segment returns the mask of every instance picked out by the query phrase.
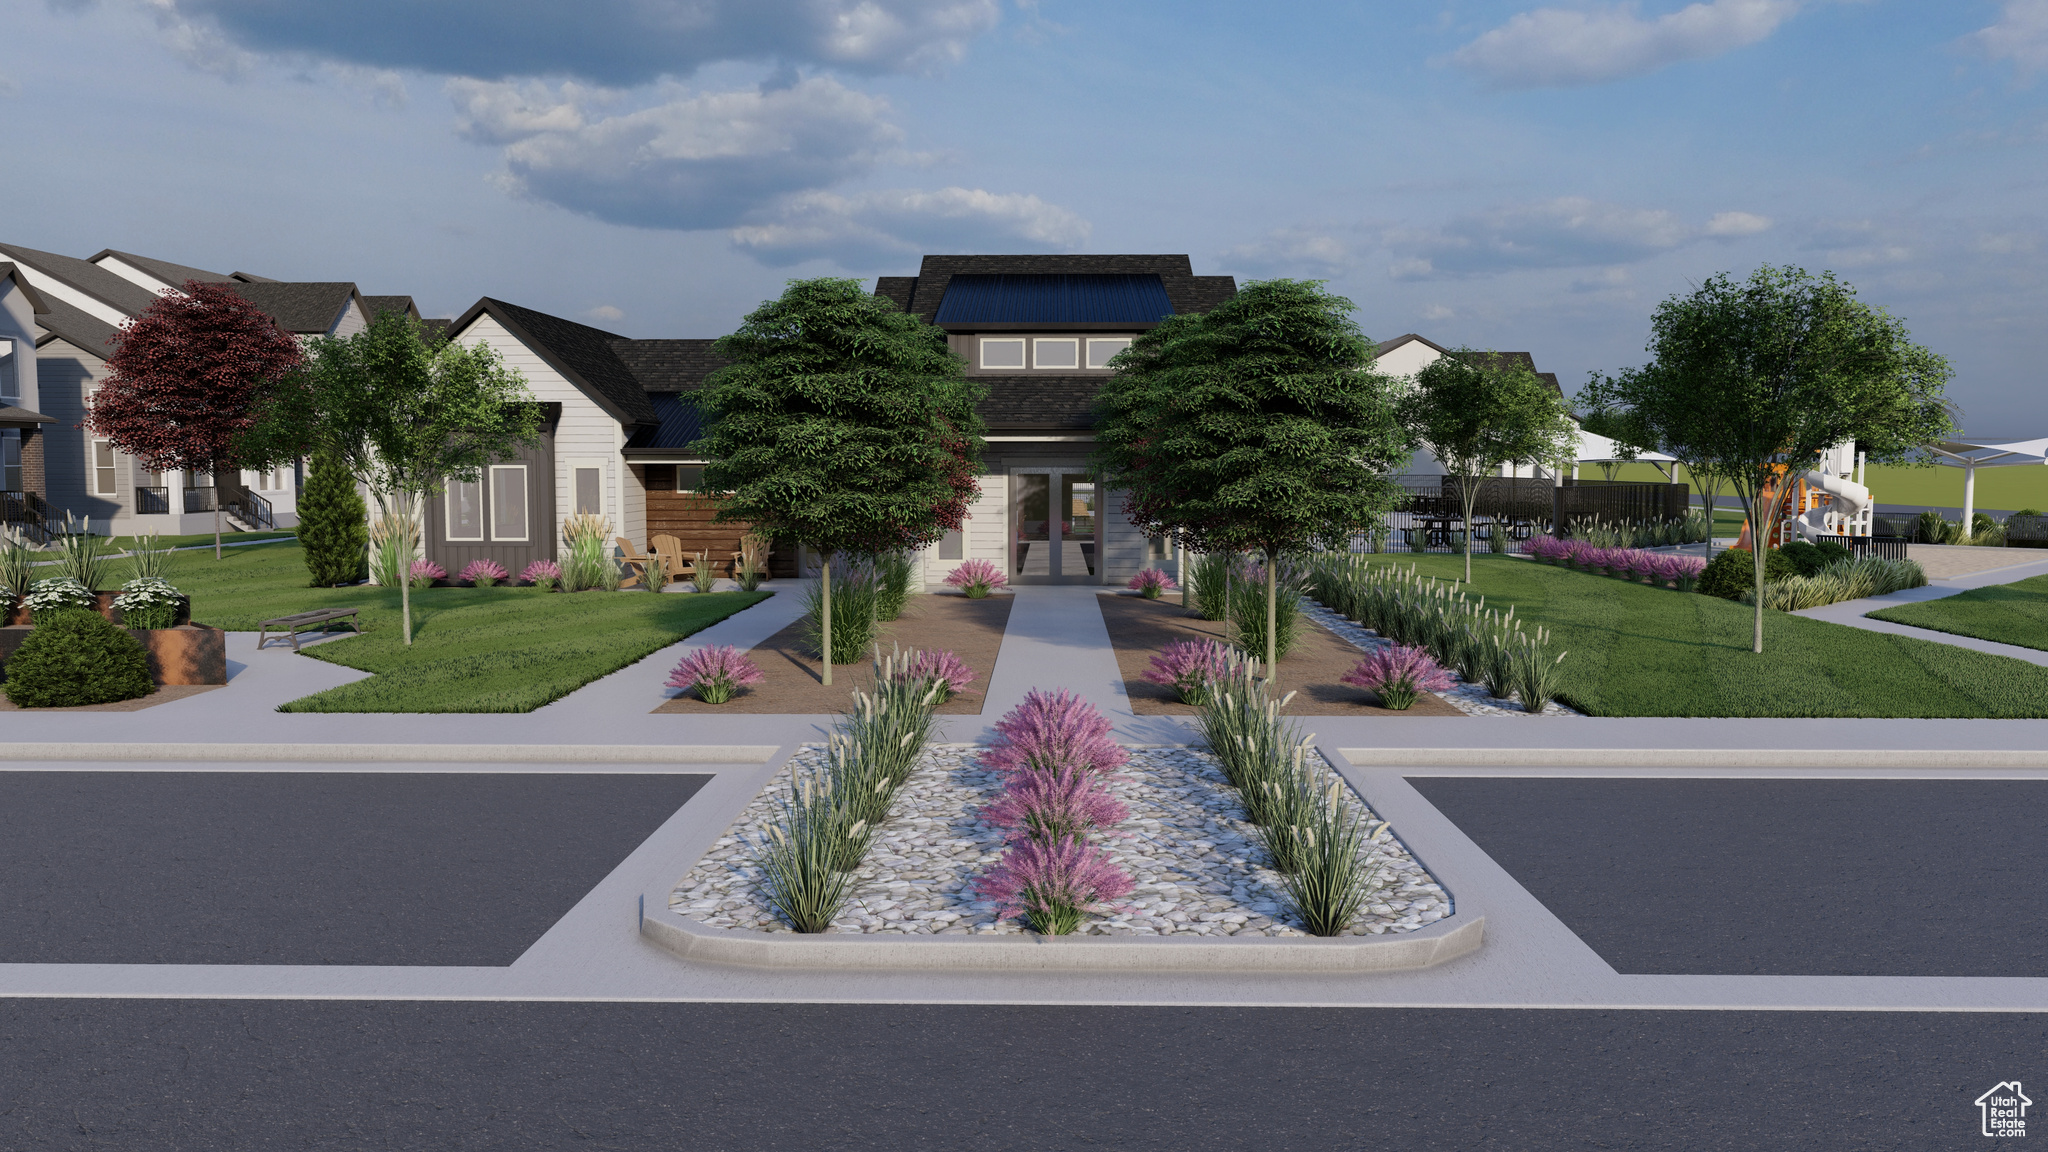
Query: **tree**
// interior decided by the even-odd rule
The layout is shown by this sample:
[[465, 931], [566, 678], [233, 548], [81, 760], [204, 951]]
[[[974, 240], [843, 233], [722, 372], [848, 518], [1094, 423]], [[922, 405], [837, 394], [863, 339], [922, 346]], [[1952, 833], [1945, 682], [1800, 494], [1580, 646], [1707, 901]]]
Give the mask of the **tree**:
[[1459, 482], [1464, 524], [1463, 545], [1466, 583], [1471, 581], [1472, 519], [1481, 484], [1504, 464], [1551, 460], [1568, 449], [1577, 432], [1560, 398], [1531, 370], [1495, 353], [1461, 348], [1439, 357], [1414, 374], [1415, 385], [1399, 401], [1401, 420]]
[[[187, 280], [182, 295], [167, 293], [123, 326], [107, 363], [109, 375], [90, 400], [85, 426], [152, 471], [204, 471], [216, 479], [244, 466], [237, 444], [252, 427], [270, 389], [302, 365], [301, 346], [268, 315], [225, 285]], [[221, 512], [218, 498], [214, 509], [216, 560], [221, 556]]]
[[297, 503], [299, 523], [297, 531], [312, 587], [329, 587], [362, 579], [368, 541], [366, 505], [357, 491], [356, 480], [331, 451], [323, 450], [314, 453], [307, 479]]
[[[1617, 455], [1630, 462], [1645, 451], [1659, 452], [1674, 457], [1675, 465], [1685, 467], [1690, 482], [1699, 493], [1710, 527], [1720, 485], [1711, 462], [1693, 454], [1689, 446], [1660, 441], [1658, 431], [1646, 425], [1636, 412], [1595, 406], [1590, 409], [1580, 423], [1583, 429], [1616, 441]], [[1610, 395], [1608, 378], [1595, 372], [1586, 390], [1578, 394], [1582, 403], [1596, 402], [1599, 397]], [[1602, 464], [1607, 479], [1613, 479], [1609, 465]], [[1667, 478], [1676, 478], [1667, 472]]]
[[712, 375], [696, 398], [710, 422], [702, 447], [712, 462], [705, 471], [706, 487], [723, 493], [716, 516], [720, 522], [745, 522], [777, 543], [814, 548], [825, 561], [822, 576], [823, 682], [831, 684], [831, 564], [841, 551], [868, 555], [927, 546], [964, 524], [966, 509], [977, 494], [984, 427], [974, 408], [984, 391], [964, 376], [961, 360], [948, 349], [944, 333], [847, 279], [792, 280], [778, 300], [765, 302], [713, 348], [732, 363]]
[[1913, 343], [1903, 322], [1858, 300], [1853, 288], [1826, 271], [1817, 277], [1800, 268], [1764, 266], [1740, 284], [1719, 273], [1689, 295], [1668, 297], [1653, 314], [1649, 364], [1595, 382], [1591, 401], [1634, 414], [1676, 458], [1702, 461], [1734, 490], [1754, 531], [1754, 651], [1761, 654], [1766, 543], [1779, 533], [1781, 499], [1762, 507], [1761, 494], [1788, 481], [1823, 451], [1851, 439], [1876, 462], [1906, 462], [1922, 444], [1955, 433], [1944, 389], [1951, 372], [1944, 358]]
[[[402, 313], [385, 312], [363, 330], [345, 339], [321, 337], [311, 341], [307, 366], [277, 389], [243, 447], [251, 457], [266, 459], [325, 453], [348, 477], [368, 488], [381, 513], [412, 522], [420, 502], [450, 482], [476, 482], [487, 465], [507, 458], [520, 446], [537, 444], [540, 413], [517, 370], [508, 369], [487, 345], [465, 345], [428, 339], [417, 321]], [[403, 643], [411, 645], [410, 580], [400, 579]]]
[[1578, 422], [1584, 431], [1610, 439], [1614, 449], [1613, 458], [1596, 462], [1602, 473], [1603, 479], [1611, 482], [1622, 465], [1635, 462], [1643, 451], [1654, 451], [1654, 446], [1641, 442], [1647, 434], [1627, 415], [1598, 409], [1587, 412]]
[[1400, 492], [1388, 477], [1406, 459], [1411, 443], [1396, 417], [1391, 381], [1371, 370], [1375, 352], [1351, 319], [1352, 303], [1309, 281], [1254, 281], [1210, 313], [1172, 315], [1111, 362], [1116, 372], [1098, 395], [1095, 463], [1108, 484], [1126, 491], [1125, 512], [1140, 530], [1202, 552], [1260, 550], [1267, 558], [1267, 663], [1271, 669], [1277, 657], [1277, 561], [1280, 554], [1318, 546], [1339, 547], [1395, 504]]

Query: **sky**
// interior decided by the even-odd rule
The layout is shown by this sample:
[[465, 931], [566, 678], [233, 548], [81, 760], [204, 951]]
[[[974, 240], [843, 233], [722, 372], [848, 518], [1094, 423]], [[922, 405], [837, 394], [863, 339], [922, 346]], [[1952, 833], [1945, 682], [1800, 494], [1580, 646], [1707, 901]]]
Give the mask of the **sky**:
[[2048, 434], [2048, 0], [1703, 0], [1697, 3], [1140, 3], [1122, 0], [425, 0], [0, 0], [0, 240], [85, 257], [109, 246], [206, 268], [301, 280], [353, 280], [368, 294], [412, 294], [426, 315], [455, 315], [486, 294], [635, 337], [717, 337], [796, 276], [914, 274], [924, 252], [1187, 252], [1198, 274], [1321, 279], [1357, 304], [1359, 326], [1375, 340], [1415, 331], [1440, 344], [1527, 351], [1567, 387], [1642, 361], [1652, 309], [1719, 271], [1742, 276], [1764, 263], [1833, 270], [1952, 363], [1966, 431], [1997, 440]]

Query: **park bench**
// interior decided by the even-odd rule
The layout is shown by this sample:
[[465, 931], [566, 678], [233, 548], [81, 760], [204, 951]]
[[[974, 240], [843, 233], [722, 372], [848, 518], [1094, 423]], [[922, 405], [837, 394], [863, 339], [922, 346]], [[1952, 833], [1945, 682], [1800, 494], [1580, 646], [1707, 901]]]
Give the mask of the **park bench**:
[[269, 631], [276, 630], [289, 637], [295, 653], [300, 650], [298, 632], [318, 626], [324, 633], [333, 622], [345, 619], [355, 632], [361, 633], [356, 608], [336, 608], [310, 611], [268, 620], [260, 622], [259, 651], [266, 645]]

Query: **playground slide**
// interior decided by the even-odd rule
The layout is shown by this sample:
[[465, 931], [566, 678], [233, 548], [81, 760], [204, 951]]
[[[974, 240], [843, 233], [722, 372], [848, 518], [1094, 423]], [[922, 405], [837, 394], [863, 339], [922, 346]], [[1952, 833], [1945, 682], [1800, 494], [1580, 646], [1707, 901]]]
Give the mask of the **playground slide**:
[[[1854, 518], [1870, 505], [1871, 493], [1866, 486], [1847, 479], [1815, 471], [1807, 471], [1802, 478], [1811, 487], [1827, 492], [1849, 517]], [[1829, 534], [1825, 526], [1825, 516], [1836, 508], [1824, 505], [1810, 510], [1792, 520], [1792, 525], [1801, 538], [1810, 542], [1819, 536]]]

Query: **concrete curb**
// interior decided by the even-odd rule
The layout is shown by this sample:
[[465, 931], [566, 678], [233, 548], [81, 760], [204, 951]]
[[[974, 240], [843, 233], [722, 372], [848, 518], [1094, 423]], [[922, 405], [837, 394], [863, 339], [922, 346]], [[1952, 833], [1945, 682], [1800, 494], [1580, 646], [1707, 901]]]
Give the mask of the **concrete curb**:
[[772, 934], [703, 925], [663, 908], [648, 914], [643, 895], [640, 934], [684, 959], [758, 968], [789, 969], [925, 969], [1038, 971], [1281, 972], [1358, 972], [1408, 970], [1430, 967], [1478, 950], [1483, 940], [1484, 917], [1460, 912], [1415, 932], [1359, 937], [1282, 939], [1264, 938], [1181, 939], [1133, 936], [921, 936]]
[[778, 745], [696, 745], [380, 744], [258, 743], [241, 744], [38, 742], [0, 745], [0, 761], [276, 762], [558, 763], [701, 764], [764, 764], [778, 752]]
[[1402, 769], [1441, 767], [1617, 767], [1737, 769], [1746, 768], [2018, 768], [2033, 769], [2048, 768], [2048, 750], [1898, 749], [1780, 749], [1540, 748], [1523, 746], [1510, 748], [1341, 748], [1336, 750], [1353, 765]]

